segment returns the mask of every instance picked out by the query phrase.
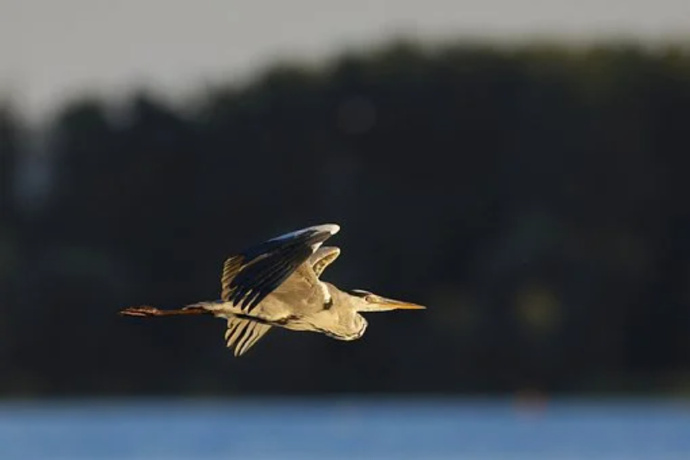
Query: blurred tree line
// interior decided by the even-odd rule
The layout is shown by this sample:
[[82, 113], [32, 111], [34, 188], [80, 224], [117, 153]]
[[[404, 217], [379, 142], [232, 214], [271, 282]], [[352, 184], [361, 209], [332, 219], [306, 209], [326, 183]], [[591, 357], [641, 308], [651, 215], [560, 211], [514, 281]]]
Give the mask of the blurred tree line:
[[[5, 395], [323, 393], [344, 391], [465, 393], [537, 390], [547, 392], [657, 392], [677, 394], [690, 390], [690, 188], [689, 173], [690, 55], [682, 48], [647, 50], [637, 47], [604, 46], [577, 50], [547, 46], [510, 49], [455, 45], [432, 50], [397, 45], [367, 55], [345, 55], [317, 70], [292, 66], [275, 66], [247, 86], [214, 87], [198, 102], [178, 110], [144, 92], [116, 108], [94, 98], [72, 102], [43, 129], [27, 126], [9, 106], [0, 111], [0, 393]], [[360, 288], [429, 305], [428, 311], [369, 315], [371, 326], [362, 341], [346, 343], [313, 334], [273, 331], [239, 361], [223, 347], [223, 323], [211, 318], [140, 320], [120, 318], [114, 313], [123, 306], [147, 304], [170, 307], [219, 297], [221, 263], [231, 253], [285, 231], [323, 222], [339, 222], [344, 229], [331, 241], [345, 250], [323, 278], [345, 287]]]

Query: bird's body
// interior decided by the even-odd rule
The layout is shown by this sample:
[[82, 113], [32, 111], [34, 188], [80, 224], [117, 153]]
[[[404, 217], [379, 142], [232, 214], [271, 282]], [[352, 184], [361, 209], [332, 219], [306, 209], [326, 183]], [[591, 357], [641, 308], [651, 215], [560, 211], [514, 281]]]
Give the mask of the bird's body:
[[363, 290], [344, 291], [331, 284], [319, 279], [325, 268], [339, 256], [341, 250], [336, 247], [321, 247], [324, 241], [339, 231], [339, 225], [327, 224], [307, 228], [274, 238], [227, 259], [223, 267], [221, 300], [217, 301], [196, 303], [179, 310], [161, 310], [151, 307], [133, 307], [122, 310], [122, 314], [130, 316], [168, 316], [175, 315], [208, 314], [227, 320], [228, 326], [225, 337], [228, 347], [234, 347], [235, 356], [241, 356], [274, 326], [296, 331], [319, 332], [338, 340], [355, 340], [363, 335], [367, 327], [367, 320], [359, 313], [399, 309], [422, 309], [419, 305], [387, 299]]

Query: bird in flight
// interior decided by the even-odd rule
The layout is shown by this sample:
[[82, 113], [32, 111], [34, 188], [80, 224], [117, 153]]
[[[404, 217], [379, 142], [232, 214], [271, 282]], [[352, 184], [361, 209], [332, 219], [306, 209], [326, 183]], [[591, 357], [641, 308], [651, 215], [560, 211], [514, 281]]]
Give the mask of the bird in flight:
[[243, 355], [274, 326], [296, 331], [308, 331], [322, 333], [335, 339], [349, 341], [361, 338], [367, 327], [367, 320], [359, 313], [388, 311], [398, 309], [425, 309], [422, 305], [386, 298], [361, 289], [342, 290], [330, 283], [319, 280], [322, 273], [340, 254], [340, 248], [321, 245], [341, 229], [337, 224], [325, 224], [306, 228], [273, 238], [230, 257], [224, 263], [221, 281], [221, 299], [217, 301], [208, 301], [192, 304], [180, 309], [164, 310], [149, 306], [131, 307], [121, 310], [120, 315], [139, 317], [157, 317], [179, 315], [210, 315], [227, 320], [225, 338], [228, 348], [234, 348], [235, 357]]

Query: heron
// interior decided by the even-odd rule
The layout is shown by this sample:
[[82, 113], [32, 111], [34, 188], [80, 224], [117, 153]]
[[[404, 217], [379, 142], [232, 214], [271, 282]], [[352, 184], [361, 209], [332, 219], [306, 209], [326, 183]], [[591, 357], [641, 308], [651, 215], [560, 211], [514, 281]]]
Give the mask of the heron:
[[301, 229], [268, 240], [227, 258], [223, 264], [220, 300], [197, 302], [178, 309], [161, 309], [150, 306], [131, 307], [120, 310], [120, 315], [138, 317], [156, 317], [186, 315], [209, 315], [226, 320], [225, 342], [237, 358], [251, 349], [273, 326], [290, 330], [321, 333], [338, 340], [351, 341], [361, 338], [369, 325], [361, 313], [380, 312], [402, 309], [412, 310], [425, 309], [423, 305], [387, 298], [362, 289], [342, 289], [320, 279], [325, 269], [337, 259], [341, 251], [339, 247], [322, 245], [327, 239], [339, 232], [340, 228], [338, 224], [322, 224]]

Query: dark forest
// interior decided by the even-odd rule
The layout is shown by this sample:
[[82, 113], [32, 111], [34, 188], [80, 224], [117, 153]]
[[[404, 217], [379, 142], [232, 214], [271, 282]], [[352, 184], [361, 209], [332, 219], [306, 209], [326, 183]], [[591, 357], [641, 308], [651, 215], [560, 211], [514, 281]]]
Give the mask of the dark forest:
[[[683, 49], [607, 45], [584, 48], [537, 46], [507, 49], [457, 45], [426, 49], [401, 43], [373, 53], [343, 55], [318, 68], [284, 65], [267, 69], [248, 84], [209, 88], [198, 100], [181, 108], [142, 91], [117, 104], [86, 98], [70, 102], [43, 127], [30, 126], [8, 102], [0, 112], [0, 392], [3, 396], [180, 394], [197, 395], [364, 393], [494, 394], [521, 392], [576, 394], [630, 393], [687, 394], [690, 389], [690, 53]], [[170, 307], [219, 298], [221, 265], [227, 256], [280, 233], [323, 222], [338, 222], [343, 230], [329, 242], [344, 251], [323, 277], [343, 287], [359, 288], [428, 305], [425, 312], [370, 315], [367, 335], [351, 344], [314, 334], [275, 331], [239, 360], [223, 346], [224, 323], [214, 318], [175, 318], [146, 321], [119, 317], [116, 312], [124, 306], [147, 304]]]

